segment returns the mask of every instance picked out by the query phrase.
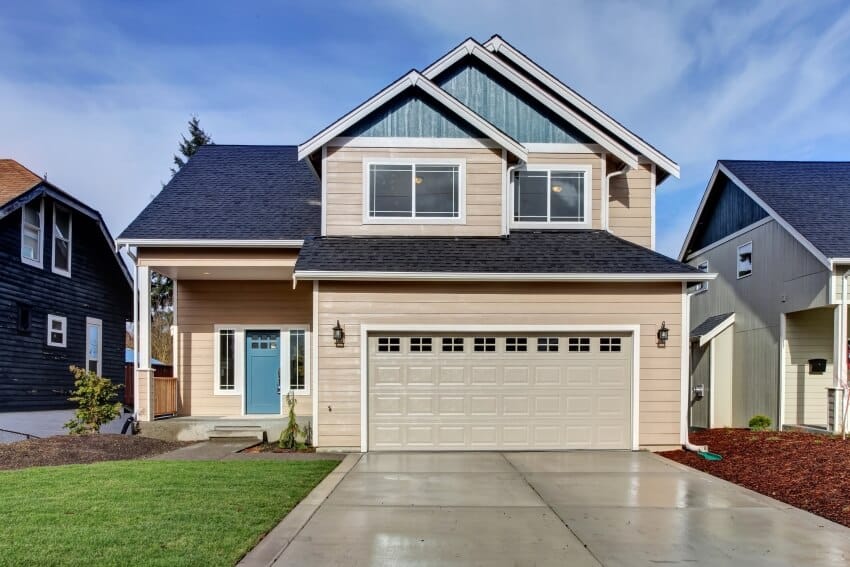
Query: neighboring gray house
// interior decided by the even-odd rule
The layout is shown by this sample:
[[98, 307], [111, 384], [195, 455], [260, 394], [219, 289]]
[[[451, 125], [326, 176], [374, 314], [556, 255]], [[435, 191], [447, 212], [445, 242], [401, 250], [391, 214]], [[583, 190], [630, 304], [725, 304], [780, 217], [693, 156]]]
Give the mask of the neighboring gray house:
[[[701, 269], [719, 274], [717, 280], [700, 284], [691, 298], [691, 427], [745, 426], [753, 414], [769, 415], [775, 425], [841, 430], [841, 384], [847, 381], [847, 279], [850, 263], [850, 162], [723, 161], [718, 161], [678, 259]], [[703, 384], [705, 395], [699, 398], [694, 387]]]

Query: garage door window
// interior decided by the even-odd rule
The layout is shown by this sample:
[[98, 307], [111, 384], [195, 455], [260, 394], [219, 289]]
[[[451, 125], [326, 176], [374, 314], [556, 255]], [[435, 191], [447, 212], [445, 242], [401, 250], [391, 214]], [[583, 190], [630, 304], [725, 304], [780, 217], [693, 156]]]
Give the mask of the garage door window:
[[495, 337], [474, 337], [474, 352], [495, 352], [496, 348], [495, 345], [496, 341]]
[[442, 340], [442, 352], [464, 352], [464, 339], [461, 337], [444, 337]]
[[410, 352], [432, 352], [432, 338], [428, 337], [412, 337], [410, 340]]
[[527, 352], [527, 338], [523, 337], [506, 337], [506, 352]]
[[400, 337], [378, 337], [378, 352], [400, 352]]
[[569, 352], [590, 352], [590, 338], [586, 337], [571, 337], [569, 339], [568, 348]]
[[621, 352], [621, 339], [617, 337], [604, 337], [600, 339], [600, 352]]
[[537, 352], [558, 352], [559, 346], [559, 339], [556, 337], [539, 337], [537, 340]]

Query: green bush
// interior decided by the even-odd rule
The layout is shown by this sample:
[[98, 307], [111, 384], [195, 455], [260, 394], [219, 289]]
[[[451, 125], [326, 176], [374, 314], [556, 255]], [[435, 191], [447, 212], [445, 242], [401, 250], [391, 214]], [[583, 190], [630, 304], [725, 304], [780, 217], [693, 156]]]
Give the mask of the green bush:
[[749, 428], [753, 431], [763, 431], [767, 430], [771, 428], [772, 422], [770, 418], [764, 415], [754, 415], [749, 421]]
[[290, 391], [286, 396], [286, 401], [288, 408], [288, 420], [287, 427], [281, 433], [279, 440], [279, 447], [284, 449], [293, 450], [298, 450], [304, 448], [304, 444], [298, 439], [305, 433], [297, 422], [295, 412], [296, 399], [294, 393]]
[[69, 400], [76, 403], [78, 407], [75, 412], [75, 418], [63, 425], [72, 434], [88, 434], [99, 433], [101, 426], [110, 422], [119, 416], [122, 405], [117, 401], [118, 391], [122, 386], [113, 384], [110, 380], [99, 376], [95, 373], [72, 365], [69, 369], [73, 374], [75, 378], [74, 384], [75, 388]]

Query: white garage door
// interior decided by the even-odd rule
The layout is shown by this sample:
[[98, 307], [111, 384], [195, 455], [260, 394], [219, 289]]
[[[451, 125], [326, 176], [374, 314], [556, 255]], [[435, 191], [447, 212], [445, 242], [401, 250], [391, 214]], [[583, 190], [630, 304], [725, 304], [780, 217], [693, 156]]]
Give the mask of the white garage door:
[[370, 450], [631, 449], [631, 379], [632, 335], [625, 333], [479, 334], [422, 334], [381, 333], [368, 336], [368, 444]]

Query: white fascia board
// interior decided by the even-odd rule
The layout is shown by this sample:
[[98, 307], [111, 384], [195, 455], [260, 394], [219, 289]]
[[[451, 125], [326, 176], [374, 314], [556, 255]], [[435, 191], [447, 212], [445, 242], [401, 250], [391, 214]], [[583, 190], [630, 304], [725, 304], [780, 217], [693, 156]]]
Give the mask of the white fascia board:
[[735, 314], [733, 313], [708, 333], [699, 337], [699, 344], [701, 348], [710, 342], [734, 323], [735, 319]]
[[334, 139], [340, 134], [409, 88], [417, 87], [440, 102], [450, 110], [503, 147], [522, 159], [527, 161], [527, 152], [522, 145], [505, 134], [416, 71], [412, 71], [394, 83], [298, 147], [298, 160], [303, 159]]
[[122, 246], [141, 247], [260, 247], [283, 248], [299, 248], [303, 246], [303, 240], [252, 240], [176, 239], [137, 239], [130, 238], [126, 239], [120, 239], [115, 243], [118, 247]]
[[495, 71], [559, 116], [593, 139], [598, 141], [609, 151], [632, 168], [638, 168], [638, 156], [628, 150], [618, 142], [603, 132], [588, 120], [571, 109], [500, 60], [484, 47], [473, 40], [469, 39], [424, 70], [422, 74], [429, 79], [433, 79], [443, 71], [467, 55], [474, 56]]
[[493, 52], [500, 53], [523, 70], [615, 134], [640, 151], [657, 165], [675, 177], [680, 178], [680, 169], [678, 164], [654, 148], [575, 91], [570, 88], [497, 35], [484, 43], [484, 47]]
[[305, 280], [367, 281], [378, 280], [454, 281], [516, 281], [539, 282], [557, 281], [562, 282], [596, 282], [605, 281], [628, 282], [677, 282], [710, 281], [717, 277], [716, 273], [683, 274], [675, 273], [647, 274], [643, 273], [623, 274], [563, 273], [544, 274], [526, 273], [425, 272], [385, 272], [301, 270], [295, 272], [294, 277]]

